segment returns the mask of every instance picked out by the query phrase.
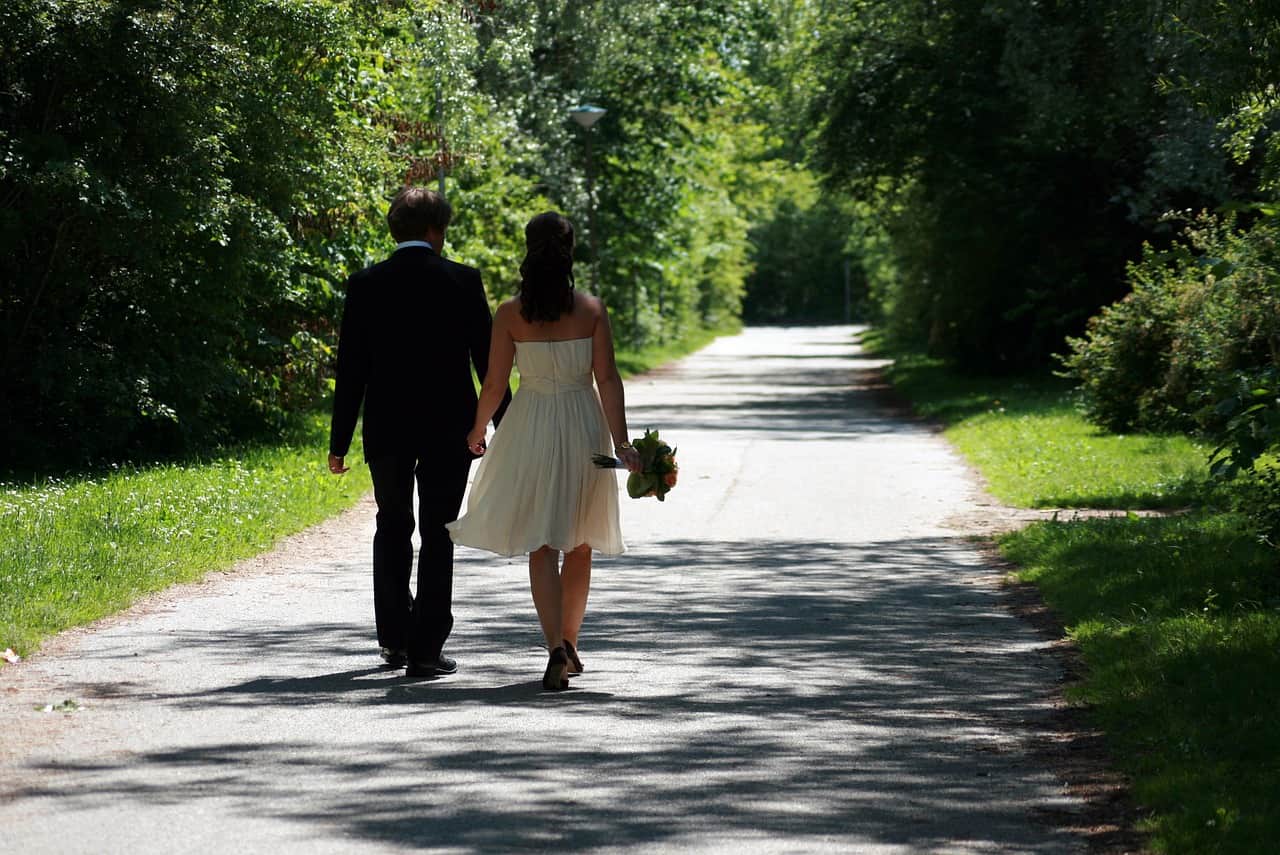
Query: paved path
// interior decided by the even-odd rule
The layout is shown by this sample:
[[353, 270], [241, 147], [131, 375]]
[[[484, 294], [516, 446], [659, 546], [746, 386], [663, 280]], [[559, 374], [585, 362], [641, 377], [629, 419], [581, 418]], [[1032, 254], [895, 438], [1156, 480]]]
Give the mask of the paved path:
[[[754, 329], [627, 387], [633, 429], [654, 425], [679, 445], [682, 481], [666, 503], [623, 500], [627, 555], [599, 563], [581, 649], [588, 670], [566, 694], [538, 691], [544, 658], [523, 565], [460, 549], [451, 652], [462, 666], [455, 678], [414, 682], [378, 667], [370, 635], [369, 504], [238, 570], [151, 600], [121, 619], [59, 637], [29, 663], [0, 672], [6, 740], [0, 774], [0, 852], [353, 853], [402, 851], [629, 850], [1054, 853], [1080, 851], [1081, 843], [1037, 818], [1076, 807], [1027, 749], [1044, 724], [1056, 667], [1034, 632], [998, 605], [992, 571], [943, 519], [971, 508], [976, 496], [967, 470], [939, 437], [886, 415], [850, 384], [861, 361], [846, 328]], [[71, 716], [32, 709], [69, 696], [85, 707]]]

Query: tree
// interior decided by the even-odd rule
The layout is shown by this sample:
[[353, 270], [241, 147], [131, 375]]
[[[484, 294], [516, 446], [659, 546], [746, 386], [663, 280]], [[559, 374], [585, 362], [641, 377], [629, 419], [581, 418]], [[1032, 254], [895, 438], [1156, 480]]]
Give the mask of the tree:
[[526, 219], [549, 206], [568, 211], [589, 247], [581, 143], [565, 109], [589, 99], [609, 107], [609, 120], [597, 127], [602, 291], [618, 317], [622, 340], [633, 345], [678, 339], [697, 328], [736, 321], [750, 256], [746, 232], [759, 153], [737, 63], [752, 42], [753, 6], [746, 0], [698, 4], [530, 0], [369, 4], [360, 0], [231, 0], [211, 5], [182, 0], [16, 0], [0, 9], [0, 80], [0, 272], [0, 420], [13, 455], [55, 465], [162, 454], [279, 433], [292, 414], [315, 403], [325, 388], [345, 276], [386, 254], [385, 204], [403, 182], [431, 182], [443, 170], [457, 213], [447, 252], [482, 268], [495, 299], [515, 292]]
[[[1225, 154], [1205, 144], [1193, 158], [1184, 140], [1206, 139], [1206, 124], [1187, 115], [1185, 101], [1158, 91], [1156, 82], [1167, 59], [1156, 8], [1081, 0], [1051, 4], [994, 3], [973, 1], [896, 3], [862, 0], [829, 19], [814, 59], [822, 84], [812, 102], [812, 117], [821, 125], [814, 154], [833, 186], [883, 204], [877, 207], [900, 269], [891, 319], [899, 332], [928, 342], [934, 351], [976, 368], [1010, 368], [1044, 360], [1098, 308], [1125, 293], [1124, 269], [1146, 239], [1167, 241], [1171, 235], [1159, 218], [1168, 205], [1211, 205], [1226, 182]], [[1187, 135], [1171, 141], [1169, 129]]]

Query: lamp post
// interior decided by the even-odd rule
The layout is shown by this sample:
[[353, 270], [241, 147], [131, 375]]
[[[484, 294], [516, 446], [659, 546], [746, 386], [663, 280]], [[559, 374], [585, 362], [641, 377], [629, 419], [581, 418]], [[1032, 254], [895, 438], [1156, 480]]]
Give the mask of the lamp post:
[[438, 193], [442, 198], [446, 196], [446, 186], [445, 163], [447, 155], [447, 146], [445, 134], [445, 127], [443, 86], [439, 67], [436, 71], [435, 87], [437, 120], [439, 138], [439, 155], [437, 165]]
[[607, 111], [603, 108], [587, 104], [570, 109], [568, 115], [584, 129], [586, 152], [586, 171], [590, 241], [592, 257], [592, 293], [599, 295], [598, 271], [599, 249], [596, 219], [596, 212], [592, 150], [592, 127]]

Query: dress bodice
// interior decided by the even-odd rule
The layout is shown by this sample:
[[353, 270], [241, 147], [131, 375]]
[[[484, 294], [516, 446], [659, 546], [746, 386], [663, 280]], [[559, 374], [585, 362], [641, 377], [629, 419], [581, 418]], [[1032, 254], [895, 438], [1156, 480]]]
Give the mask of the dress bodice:
[[520, 391], [527, 390], [541, 394], [556, 394], [566, 391], [588, 390], [592, 388], [592, 337], [551, 341], [515, 341], [516, 351], [515, 361], [520, 373]]

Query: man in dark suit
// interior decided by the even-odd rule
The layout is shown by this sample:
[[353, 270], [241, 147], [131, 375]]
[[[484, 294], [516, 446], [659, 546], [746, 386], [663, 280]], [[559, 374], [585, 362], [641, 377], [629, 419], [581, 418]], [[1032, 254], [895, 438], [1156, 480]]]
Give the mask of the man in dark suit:
[[[441, 652], [452, 627], [453, 544], [444, 525], [458, 516], [473, 456], [465, 444], [478, 404], [470, 366], [483, 381], [488, 366], [491, 315], [479, 271], [440, 257], [452, 209], [441, 195], [421, 187], [407, 187], [395, 197], [386, 218], [398, 246], [389, 259], [349, 277], [338, 348], [336, 384], [330, 439], [329, 469], [342, 475], [362, 402], [364, 455], [372, 477], [377, 510], [373, 550], [375, 620], [383, 658], [390, 665], [406, 665], [409, 677], [455, 673], [456, 662]], [[411, 539], [415, 523], [412, 500], [416, 480], [419, 499], [417, 522], [421, 539], [416, 598], [410, 592], [413, 558]], [[498, 424], [510, 398], [508, 394], [493, 421]]]

